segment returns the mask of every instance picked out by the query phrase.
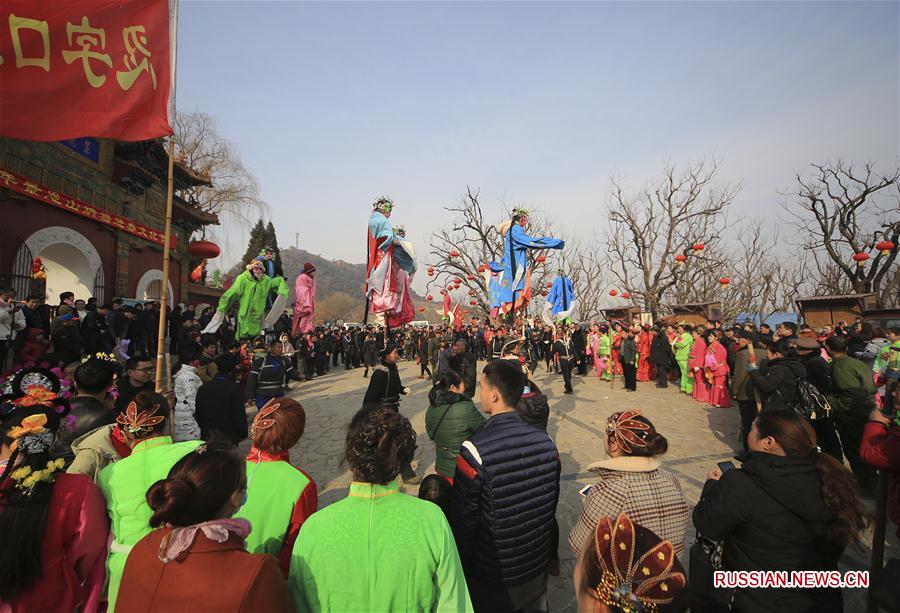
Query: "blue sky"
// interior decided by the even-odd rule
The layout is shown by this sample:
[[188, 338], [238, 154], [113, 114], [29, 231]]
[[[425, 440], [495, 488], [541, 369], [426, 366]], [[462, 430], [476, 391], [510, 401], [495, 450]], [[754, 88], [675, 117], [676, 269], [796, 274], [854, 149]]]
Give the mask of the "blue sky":
[[[346, 2], [181, 1], [179, 28], [178, 107], [184, 111], [200, 109], [216, 117], [221, 134], [234, 143], [260, 182], [282, 245], [292, 244], [299, 231], [301, 248], [333, 258], [364, 262], [364, 227], [374, 198], [388, 193], [397, 205], [393, 219], [404, 224], [422, 256], [431, 232], [449, 222], [441, 206], [457, 202], [467, 186], [480, 187], [484, 207], [499, 217], [500, 202], [539, 207], [551, 213], [570, 232], [589, 240], [603, 222], [611, 174], [636, 187], [657, 176], [665, 162], [686, 163], [712, 154], [722, 159], [722, 178], [744, 183], [735, 210], [778, 217], [781, 190], [791, 187], [793, 170], [838, 156], [858, 163], [872, 158], [887, 167], [897, 164], [900, 138], [900, 2]], [[240, 252], [246, 244], [232, 232]]]

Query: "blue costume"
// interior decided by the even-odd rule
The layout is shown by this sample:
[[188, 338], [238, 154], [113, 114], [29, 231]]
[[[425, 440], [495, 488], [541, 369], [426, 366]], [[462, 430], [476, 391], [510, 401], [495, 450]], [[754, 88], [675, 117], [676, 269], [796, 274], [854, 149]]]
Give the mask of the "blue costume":
[[527, 304], [530, 299], [530, 273], [528, 269], [527, 254], [528, 249], [562, 249], [564, 245], [564, 240], [547, 237], [536, 238], [528, 235], [520, 224], [514, 220], [504, 239], [503, 273], [500, 283], [500, 300], [506, 312], [523, 305]]
[[503, 264], [493, 261], [489, 263], [489, 268], [491, 273], [489, 284], [489, 292], [490, 306], [491, 310], [501, 308], [500, 290], [503, 268]]
[[555, 318], [562, 312], [569, 311], [576, 296], [573, 287], [572, 281], [566, 276], [559, 275], [554, 281], [547, 300], [552, 306], [551, 312]]

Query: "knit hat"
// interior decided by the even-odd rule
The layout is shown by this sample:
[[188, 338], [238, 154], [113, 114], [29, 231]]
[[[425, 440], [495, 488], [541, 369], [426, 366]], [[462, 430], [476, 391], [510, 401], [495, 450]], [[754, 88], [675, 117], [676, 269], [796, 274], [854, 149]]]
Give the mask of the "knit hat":
[[316, 271], [316, 267], [311, 263], [310, 262], [306, 262], [303, 269], [303, 273], [308, 274]]

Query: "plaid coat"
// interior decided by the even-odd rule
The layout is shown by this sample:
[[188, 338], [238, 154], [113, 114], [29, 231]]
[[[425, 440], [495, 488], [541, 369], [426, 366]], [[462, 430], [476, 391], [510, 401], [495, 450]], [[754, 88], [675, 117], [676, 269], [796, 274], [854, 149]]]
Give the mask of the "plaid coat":
[[684, 535], [690, 515], [688, 505], [677, 478], [670, 473], [659, 468], [660, 462], [654, 458], [633, 456], [623, 456], [605, 460], [591, 465], [587, 469], [598, 474], [599, 480], [589, 491], [583, 502], [583, 507], [578, 521], [569, 536], [569, 543], [578, 560], [601, 517], [616, 517], [621, 513], [626, 513], [632, 521], [652, 531], [662, 539], [672, 542], [677, 555], [682, 555], [684, 547]]

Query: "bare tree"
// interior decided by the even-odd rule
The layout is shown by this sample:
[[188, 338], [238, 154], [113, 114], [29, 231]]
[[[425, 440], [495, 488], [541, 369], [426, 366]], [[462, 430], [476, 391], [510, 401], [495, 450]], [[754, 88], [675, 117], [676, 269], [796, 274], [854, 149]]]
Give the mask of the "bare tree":
[[[177, 113], [175, 124], [176, 158], [197, 172], [211, 179], [212, 186], [197, 186], [181, 191], [178, 195], [205, 211], [219, 215], [221, 226], [222, 240], [227, 242], [231, 232], [235, 231], [240, 234], [235, 243], [244, 243], [246, 232], [255, 220], [266, 216], [268, 208], [264, 201], [260, 198], [258, 180], [243, 164], [236, 149], [218, 133], [215, 118], [203, 112]], [[229, 243], [229, 247], [237, 246]]]
[[[503, 239], [498, 228], [499, 223], [511, 219], [511, 207], [504, 205], [496, 216], [486, 217], [479, 199], [480, 191], [467, 187], [466, 193], [462, 197], [459, 204], [444, 208], [452, 215], [451, 226], [436, 232], [431, 236], [429, 260], [435, 271], [428, 281], [426, 287], [431, 295], [438, 299], [437, 292], [442, 288], [446, 289], [456, 277], [461, 280], [461, 286], [455, 297], [467, 307], [472, 299], [477, 303], [471, 310], [485, 315], [490, 309], [489, 287], [479, 269], [492, 261], [499, 262], [503, 256]], [[551, 280], [556, 269], [552, 264], [559, 251], [542, 251], [529, 254], [529, 265], [532, 271], [532, 296], [539, 295]], [[529, 232], [536, 235], [554, 236], [554, 225], [538, 211], [531, 210], [529, 214]], [[541, 254], [545, 260], [538, 261]]]
[[[727, 183], [721, 184], [715, 180], [720, 164], [714, 159], [678, 169], [675, 165], [666, 165], [661, 178], [634, 193], [629, 191], [615, 178], [612, 182], [612, 191], [608, 205], [609, 226], [606, 240], [608, 248], [603, 259], [604, 268], [611, 271], [621, 287], [631, 294], [642, 307], [657, 317], [666, 306], [668, 293], [678, 284], [679, 278], [697, 266], [714, 264], [710, 257], [692, 249], [695, 244], [715, 244], [729, 226], [726, 213], [739, 189], [739, 185]], [[676, 259], [680, 255], [686, 256], [686, 261], [680, 267]]]
[[[900, 240], [900, 166], [884, 174], [876, 172], [873, 163], [867, 162], [860, 171], [841, 160], [832, 163], [812, 164], [813, 171], [808, 177], [795, 173], [797, 190], [786, 194], [796, 199], [785, 205], [786, 212], [800, 225], [803, 247], [812, 252], [820, 278], [819, 286], [830, 292], [849, 287], [855, 293], [875, 292], [879, 306], [886, 306], [896, 301], [900, 283], [895, 264]], [[875, 245], [887, 240], [895, 246], [884, 255]], [[859, 265], [852, 259], [855, 254], [868, 254], [869, 260]]]

